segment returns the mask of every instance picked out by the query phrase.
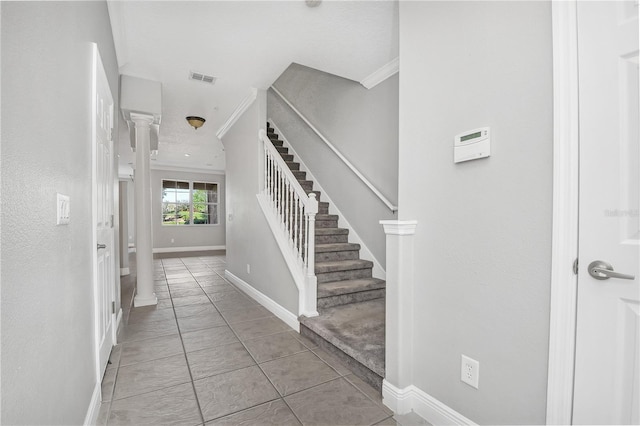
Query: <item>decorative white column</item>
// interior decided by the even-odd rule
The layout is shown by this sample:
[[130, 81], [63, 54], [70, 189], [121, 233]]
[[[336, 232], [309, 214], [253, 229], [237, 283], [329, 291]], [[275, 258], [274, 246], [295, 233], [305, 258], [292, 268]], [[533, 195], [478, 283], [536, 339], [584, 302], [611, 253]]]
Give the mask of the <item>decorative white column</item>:
[[136, 243], [136, 259], [137, 275], [136, 294], [134, 301], [134, 307], [153, 305], [157, 305], [157, 298], [154, 292], [153, 273], [152, 238], [151, 195], [150, 172], [150, 127], [154, 120], [153, 115], [131, 113], [131, 121], [135, 127], [136, 165], [135, 174], [135, 221]]
[[386, 334], [385, 353], [385, 377], [383, 383], [383, 403], [398, 414], [407, 414], [411, 409], [410, 400], [406, 398], [407, 388], [412, 385], [413, 373], [412, 359], [413, 353], [413, 321], [414, 257], [414, 251], [413, 242], [417, 221], [380, 220], [386, 234], [386, 305], [385, 330]]
[[119, 217], [120, 255], [120, 276], [129, 275], [130, 271], [129, 266], [128, 237], [129, 233], [128, 224], [128, 213], [129, 209], [128, 202], [128, 181], [119, 181]]

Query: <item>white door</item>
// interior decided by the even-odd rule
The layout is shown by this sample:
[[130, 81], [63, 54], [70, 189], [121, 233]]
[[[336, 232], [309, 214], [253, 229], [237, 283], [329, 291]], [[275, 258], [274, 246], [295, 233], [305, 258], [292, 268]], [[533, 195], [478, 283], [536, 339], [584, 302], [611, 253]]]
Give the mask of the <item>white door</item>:
[[114, 103], [104, 69], [96, 46], [94, 46], [93, 89], [93, 118], [92, 122], [94, 151], [94, 214], [96, 250], [94, 274], [95, 283], [96, 341], [98, 377], [101, 379], [106, 367], [110, 353], [114, 343], [113, 332], [115, 321], [115, 313], [112, 305], [115, 295], [115, 280], [114, 245], [115, 239], [113, 223], [114, 205], [114, 159], [112, 135]]
[[[638, 0], [619, 2], [606, 1], [600, 2], [578, 1], [578, 29], [580, 156], [579, 247], [579, 260], [576, 352], [573, 424], [640, 424], [639, 406], [640, 346], [640, 171], [638, 57]], [[629, 275], [600, 279], [593, 277], [605, 278], [602, 269], [612, 269], [618, 273]], [[595, 266], [589, 267], [595, 261], [601, 261], [600, 269], [593, 270]]]

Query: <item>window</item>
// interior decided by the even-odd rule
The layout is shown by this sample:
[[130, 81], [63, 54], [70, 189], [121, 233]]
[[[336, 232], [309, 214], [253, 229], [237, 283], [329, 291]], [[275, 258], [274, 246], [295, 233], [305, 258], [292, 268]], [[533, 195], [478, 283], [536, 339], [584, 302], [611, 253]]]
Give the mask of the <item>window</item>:
[[218, 224], [218, 186], [216, 183], [169, 180], [162, 180], [162, 221], [163, 225], [191, 225]]
[[218, 199], [217, 184], [200, 182], [193, 182], [192, 200], [193, 210], [193, 224], [218, 224]]

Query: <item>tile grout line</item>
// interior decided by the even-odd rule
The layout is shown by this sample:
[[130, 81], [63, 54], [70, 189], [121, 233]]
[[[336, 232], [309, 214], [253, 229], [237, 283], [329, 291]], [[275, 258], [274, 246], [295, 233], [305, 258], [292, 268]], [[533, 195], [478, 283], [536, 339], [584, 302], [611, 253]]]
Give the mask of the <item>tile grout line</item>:
[[[177, 315], [173, 303], [171, 293], [171, 287], [167, 280], [163, 261], [159, 259], [161, 266], [160, 268], [165, 277], [165, 283], [171, 302], [171, 307], [174, 316], [173, 319], [176, 323], [178, 331], [178, 335], [181, 339], [183, 354], [185, 356], [187, 368], [194, 393], [196, 398], [196, 402], [202, 423], [204, 423], [204, 418], [195, 389], [193, 377], [191, 374], [189, 363], [186, 357], [186, 349], [182, 340], [182, 336], [177, 319]], [[151, 393], [155, 391], [165, 389], [176, 386], [185, 384], [188, 382], [170, 386], [152, 391], [144, 392], [134, 395], [127, 396], [116, 400], [114, 398], [117, 379], [120, 374], [121, 360], [122, 352], [119, 357], [113, 387], [111, 393], [112, 396], [110, 401], [108, 401], [109, 405], [105, 422], [105, 426], [108, 422], [112, 408], [113, 402]], [[126, 342], [122, 342], [123, 348], [126, 343], [130, 343], [136, 341], [142, 341], [159, 337], [164, 337], [165, 335], [149, 337], [146, 339], [139, 339]], [[151, 361], [155, 361], [178, 355], [178, 354], [149, 360]], [[130, 305], [133, 306], [133, 300], [135, 296], [135, 292], [133, 292]], [[128, 314], [127, 316], [127, 325], [128, 323]], [[135, 366], [136, 363], [130, 364]], [[183, 265], [186, 266], [183, 261]]]
[[[113, 386], [110, 393], [110, 399], [108, 402], [108, 406], [104, 426], [108, 426], [111, 410], [114, 399], [115, 394], [115, 390], [118, 378], [120, 368], [121, 358], [122, 352], [121, 352], [119, 357], [118, 360], [117, 366], [115, 366], [116, 370], [114, 380]], [[122, 351], [121, 347], [120, 351]]]
[[[304, 424], [302, 421], [288, 403], [285, 398], [285, 395], [281, 395], [273, 382], [266, 373], [261, 366], [261, 365], [254, 356], [249, 350], [245, 343], [237, 334], [233, 329], [226, 319], [225, 320], [229, 326], [229, 327], [236, 336], [247, 352], [252, 358], [263, 375], [269, 382], [271, 385], [280, 396], [280, 400], [288, 407], [290, 411], [298, 421], [301, 425]], [[324, 363], [337, 373], [339, 378], [343, 377], [340, 374], [317, 355], [310, 350], [304, 343], [299, 341], [309, 352], [314, 354], [320, 361]], [[294, 354], [290, 354], [289, 356], [296, 355], [305, 351]], [[268, 334], [267, 336], [277, 334], [279, 333]], [[265, 361], [264, 360], [263, 365], [265, 363], [273, 360]], [[286, 358], [287, 356], [282, 357], [276, 359]], [[259, 337], [265, 337], [264, 335]], [[307, 389], [315, 387], [313, 386]], [[246, 340], [251, 340], [250, 338]], [[227, 279], [223, 277], [225, 280]], [[286, 332], [288, 333], [288, 329]], [[321, 383], [323, 384], [327, 382]], [[249, 407], [248, 409], [253, 407]]]
[[[188, 358], [186, 348], [183, 339], [182, 334], [173, 302], [173, 298], [171, 290], [171, 287], [167, 284], [168, 289], [174, 315], [175, 322], [178, 329], [178, 333], [180, 340], [187, 369], [189, 375], [193, 393], [200, 418], [203, 426], [205, 422], [204, 417], [196, 389]], [[163, 266], [164, 268], [164, 261]]]
[[[200, 416], [201, 424], [214, 420], [237, 414], [254, 408], [259, 406], [274, 403], [280, 399], [290, 411], [299, 423], [304, 424], [285, 399], [286, 398], [340, 379], [344, 379], [350, 385], [349, 387], [359, 393], [364, 395], [366, 399], [373, 403], [378, 409], [382, 409], [381, 405], [347, 378], [354, 374], [348, 367], [344, 367], [349, 373], [342, 374], [327, 361], [317, 354], [318, 351], [325, 351], [329, 356], [331, 353], [326, 351], [321, 347], [312, 342], [314, 347], [311, 347], [302, 340], [293, 336], [297, 342], [301, 344], [304, 350], [296, 352], [259, 362], [256, 358], [249, 350], [244, 341], [250, 342], [253, 340], [268, 338], [269, 336], [282, 335], [286, 334], [291, 335], [292, 330], [280, 331], [273, 333], [251, 337], [247, 339], [241, 339], [239, 335], [231, 325], [227, 318], [218, 307], [211, 294], [207, 293], [204, 288], [208, 287], [205, 282], [210, 278], [207, 274], [202, 277], [196, 277], [184, 261], [180, 257], [180, 261], [191, 277], [197, 285], [193, 288], [198, 288], [204, 292], [208, 302], [212, 304], [215, 310], [223, 320], [224, 324], [219, 325], [218, 327], [227, 326], [238, 341], [249, 355], [255, 364], [254, 365], [235, 369], [230, 371], [231, 372], [249, 368], [257, 366], [262, 374], [275, 390], [278, 397], [249, 406], [242, 409], [207, 420], [205, 419], [195, 386], [195, 380], [191, 370], [189, 360], [183, 338], [183, 332], [181, 329], [176, 309], [177, 309], [173, 302], [175, 297], [180, 297], [173, 294], [180, 288], [178, 283], [173, 284], [177, 286], [176, 290], [168, 281], [164, 267], [164, 262], [161, 261], [163, 271], [165, 278], [165, 285], [168, 292], [175, 323], [176, 323], [184, 357], [195, 397]], [[337, 374], [337, 377], [323, 381], [314, 385], [300, 390], [287, 395], [281, 395], [274, 383], [265, 372], [262, 367], [264, 364], [300, 354], [306, 352], [310, 352], [324, 364]], [[212, 268], [222, 268], [223, 264], [210, 265], [203, 262], [201, 263], [206, 265], [208, 269], [212, 271], [212, 277], [216, 280], [215, 276], [220, 277], [221, 281], [236, 290], [238, 289], [219, 273]], [[107, 422], [110, 415], [113, 399], [115, 392], [116, 381], [119, 375], [122, 364], [121, 359], [119, 358], [112, 392], [112, 396], [107, 414]], [[262, 317], [233, 323], [238, 324], [247, 322], [260, 320], [267, 317]], [[393, 418], [393, 414], [377, 421], [379, 423]], [[233, 309], [234, 304], [229, 304], [232, 308], [229, 312], [240, 310], [243, 308], [241, 307]], [[230, 372], [225, 372], [212, 375], [206, 377], [214, 377], [221, 374], [225, 374]], [[208, 305], [208, 303], [203, 304], [185, 305], [186, 306]], [[197, 314], [182, 317], [187, 318], [197, 316]], [[196, 272], [207, 272], [204, 270], [199, 270]], [[177, 267], [177, 264], [171, 263], [171, 265]], [[244, 293], [240, 291], [243, 296], [248, 297]], [[198, 280], [202, 278], [203, 284]], [[210, 348], [204, 348], [198, 350], [205, 350]], [[212, 328], [216, 327], [206, 327], [205, 329]], [[200, 330], [190, 330], [194, 332]], [[229, 342], [227, 345], [233, 344]], [[255, 306], [262, 306], [258, 304]]]
[[[350, 372], [347, 374], [343, 374], [339, 372], [337, 368], [335, 368], [314, 351], [314, 349], [309, 347], [303, 342], [297, 339], [306, 349], [306, 350], [312, 353], [322, 362], [335, 372], [339, 376], [337, 377], [317, 384], [310, 387], [281, 397], [283, 401], [289, 408], [301, 424], [302, 422], [284, 398], [325, 384], [338, 379], [343, 379], [358, 392], [363, 395], [377, 407], [382, 410], [379, 404], [353, 383], [347, 379], [347, 376], [356, 374], [346, 366], [344, 367]], [[280, 357], [260, 363], [254, 358], [254, 360], [275, 389], [275, 386], [271, 380], [261, 367], [261, 365], [271, 361], [282, 359], [291, 356], [305, 352], [302, 351]], [[319, 345], [315, 345], [315, 349], [325, 350], [319, 346]], [[249, 352], [247, 347], [247, 351], [253, 358], [253, 355]], [[242, 345], [246, 347], [243, 341], [241, 341]], [[270, 335], [278, 334], [279, 333], [274, 333]], [[325, 351], [327, 353], [331, 355], [329, 352]], [[227, 279], [221, 276], [225, 280]], [[261, 338], [266, 336], [260, 336]], [[229, 325], [231, 329], [230, 323]], [[386, 418], [381, 420], [385, 420]]]
[[[108, 426], [109, 422], [110, 415], [115, 397], [115, 390], [117, 385], [118, 379], [120, 372], [122, 353], [124, 346], [126, 342], [119, 342], [122, 346], [120, 349], [120, 354], [118, 358], [118, 363], [117, 363], [113, 386], [111, 390], [111, 396], [108, 402], [108, 406], [104, 426]], [[129, 318], [131, 310], [133, 307], [137, 286], [137, 278], [136, 280], [136, 284], [134, 284], [133, 289], [126, 314], [126, 319], [123, 314], [122, 320], [128, 325]], [[137, 274], [137, 267], [136, 272]]]
[[[325, 384], [336, 380], [343, 379], [357, 391], [362, 394], [376, 406], [379, 408], [377, 403], [371, 399], [368, 395], [358, 388], [347, 379], [346, 380], [346, 375], [341, 374], [337, 369], [332, 366], [301, 341], [296, 339], [300, 343], [311, 353], [319, 359], [323, 363], [336, 373], [338, 377], [331, 379], [322, 382], [296, 392], [286, 395], [281, 395], [280, 399], [284, 402], [297, 420], [302, 424], [304, 424], [288, 403], [285, 398]], [[275, 385], [260, 365], [272, 361], [282, 359], [305, 352], [303, 351], [259, 363], [251, 353], [232, 327], [225, 319], [225, 321], [249, 354], [254, 360], [261, 371], [274, 388], [280, 394]], [[222, 277], [216, 270], [215, 272], [228, 282], [226, 278]], [[351, 370], [346, 367], [345, 368], [350, 371], [350, 374], [354, 374]], [[318, 346], [315, 347], [318, 349], [323, 349]], [[279, 334], [279, 333], [268, 334], [270, 335]], [[222, 316], [224, 317], [220, 311], [219, 311]], [[260, 336], [261, 338], [266, 336]]]
[[[214, 306], [225, 322], [229, 328], [236, 337], [245, 350], [249, 355], [262, 374], [267, 380], [278, 395], [280, 397], [244, 408], [241, 410], [239, 410], [210, 420], [213, 420], [245, 411], [258, 406], [275, 401], [279, 399], [283, 401], [297, 420], [299, 421], [301, 425], [303, 424], [295, 413], [280, 394], [272, 381], [260, 366], [260, 365], [254, 356], [249, 350], [245, 343], [231, 326], [231, 325], [224, 316], [218, 309], [213, 302]], [[217, 274], [220, 275], [217, 271], [213, 271]], [[245, 368], [249, 368], [254, 366], [244, 367]], [[227, 282], [226, 278], [222, 277]], [[238, 371], [238, 369], [233, 371]], [[228, 284], [232, 285], [231, 283]]]

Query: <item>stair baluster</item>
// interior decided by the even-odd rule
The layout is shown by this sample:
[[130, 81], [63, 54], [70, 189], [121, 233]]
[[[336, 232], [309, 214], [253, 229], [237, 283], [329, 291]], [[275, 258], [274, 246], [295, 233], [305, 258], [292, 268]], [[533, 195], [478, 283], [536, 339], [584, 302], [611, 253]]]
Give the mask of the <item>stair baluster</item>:
[[263, 141], [265, 168], [265, 181], [262, 194], [268, 201], [292, 252], [300, 267], [301, 277], [304, 277], [305, 287], [304, 297], [301, 298], [301, 311], [308, 316], [317, 316], [317, 281], [314, 268], [315, 238], [315, 216], [318, 211], [318, 202], [314, 193], [307, 194], [298, 181], [281, 155], [262, 130], [259, 137]]
[[[267, 139], [261, 134], [267, 156], [277, 171], [277, 186], [285, 188], [271, 198], [278, 203], [279, 210], [272, 210], [276, 214], [270, 224], [299, 290], [299, 309], [301, 333], [347, 362], [357, 376], [380, 389], [384, 375], [384, 327], [385, 282], [372, 276], [373, 262], [359, 258], [360, 244], [349, 243], [349, 230], [339, 227], [337, 215], [329, 213], [329, 202], [319, 203], [320, 191], [314, 191], [313, 177], [306, 171], [300, 169], [300, 162], [296, 162], [290, 146], [286, 146], [274, 129], [267, 123]], [[259, 200], [265, 214], [270, 213], [266, 207], [270, 201], [260, 195]], [[359, 329], [364, 332], [354, 340], [353, 329]], [[312, 318], [317, 315], [320, 308], [320, 318]], [[282, 232], [278, 234], [278, 223]]]

